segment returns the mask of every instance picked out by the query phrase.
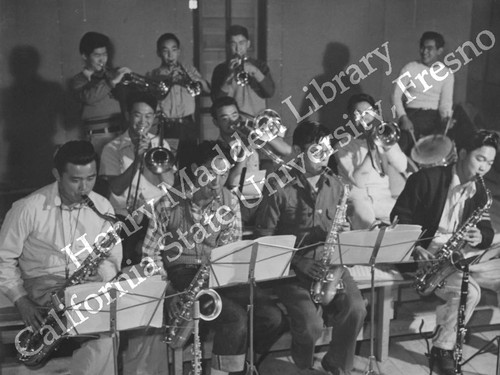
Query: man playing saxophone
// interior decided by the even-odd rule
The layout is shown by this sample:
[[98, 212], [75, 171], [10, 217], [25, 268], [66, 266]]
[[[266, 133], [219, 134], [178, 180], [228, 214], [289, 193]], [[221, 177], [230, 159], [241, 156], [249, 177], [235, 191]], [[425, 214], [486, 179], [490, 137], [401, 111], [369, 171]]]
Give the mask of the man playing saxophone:
[[[183, 178], [181, 169], [178, 184], [159, 200], [155, 207], [156, 226], [150, 222], [143, 248], [144, 256], [149, 256], [155, 259], [161, 258], [160, 267], [165, 268], [172, 287], [179, 292], [191, 290], [190, 285], [196, 285], [200, 267], [209, 267], [212, 249], [240, 239], [242, 234], [240, 209], [237, 197], [224, 186], [228, 173], [230, 163], [224, 146], [215, 142], [205, 141], [192, 150], [193, 162], [186, 170]], [[246, 285], [218, 291], [221, 297], [222, 308], [220, 314], [210, 323], [214, 331], [211, 375], [239, 372], [244, 369], [245, 355], [247, 351], [247, 320], [248, 288]], [[257, 353], [264, 353], [283, 332], [286, 326], [280, 308], [257, 287], [254, 302], [254, 342]], [[183, 309], [181, 295], [175, 295], [167, 306], [168, 330]]]
[[[292, 267], [297, 275], [297, 279], [274, 288], [281, 301], [286, 307], [291, 320], [292, 346], [291, 353], [296, 365], [302, 370], [313, 367], [315, 343], [322, 333], [324, 323], [322, 314], [327, 317], [328, 323], [333, 321], [332, 340], [328, 350], [321, 363], [322, 368], [335, 375], [351, 373], [353, 365], [356, 340], [366, 315], [366, 310], [361, 294], [348, 270], [344, 269], [341, 273], [343, 287], [326, 306], [317, 305], [311, 297], [311, 284], [325, 273], [322, 261], [322, 247], [318, 245], [329, 237], [337, 237], [332, 231], [347, 227], [343, 222], [335, 223], [337, 208], [345, 199], [343, 183], [326, 167], [332, 153], [329, 130], [319, 123], [307, 121], [299, 124], [293, 133], [293, 146], [297, 164], [302, 166], [302, 171], [293, 170], [289, 172], [294, 179], [283, 185], [277, 183], [273, 186], [274, 192], [267, 192], [257, 210], [256, 227], [256, 234], [260, 236], [292, 234], [298, 236], [296, 245], [299, 249], [292, 258]], [[339, 283], [338, 279], [333, 286], [337, 287]]]
[[[51, 292], [59, 290], [78, 267], [72, 259], [75, 255], [80, 263], [88, 257], [97, 236], [107, 231], [112, 224], [99, 216], [84, 201], [82, 196], [87, 195], [101, 213], [114, 214], [113, 209], [108, 200], [92, 191], [97, 174], [96, 166], [97, 156], [92, 145], [86, 141], [70, 141], [62, 146], [55, 155], [53, 174], [57, 181], [14, 203], [6, 217], [0, 233], [0, 288], [17, 307], [25, 324], [35, 330], [39, 330], [51, 299]], [[70, 368], [72, 374], [99, 374], [104, 375], [114, 373], [113, 346], [111, 338], [86, 341], [78, 350], [73, 352]], [[86, 281], [107, 281], [114, 277], [119, 269], [121, 258], [121, 245], [117, 244], [110, 251], [109, 255], [92, 274], [86, 277]], [[69, 249], [70, 253], [62, 249]]]
[[[499, 145], [499, 135], [493, 132], [482, 130], [475, 132], [459, 150], [456, 164], [423, 169], [410, 176], [391, 213], [391, 220], [397, 215], [400, 223], [422, 225], [424, 240], [416, 247], [414, 256], [417, 261], [426, 261], [434, 258], [434, 254], [438, 254], [443, 247], [456, 232], [458, 228], [462, 229], [462, 224], [470, 219], [478, 208], [488, 207], [487, 193], [481, 179], [492, 167]], [[456, 343], [457, 316], [459, 307], [462, 277], [462, 272], [456, 272], [445, 279], [445, 284], [435, 290], [435, 294], [446, 302], [436, 308], [437, 333], [433, 338], [433, 347], [430, 354], [430, 366], [436, 363], [444, 375], [455, 374], [453, 353]], [[484, 214], [472, 220], [478, 224], [470, 227], [466, 226], [461, 234], [466, 243], [462, 252], [466, 258], [479, 253], [491, 245], [494, 233], [487, 210]], [[472, 276], [469, 281], [464, 324], [469, 320], [480, 299], [480, 284], [474, 278], [474, 268], [480, 264], [470, 267]]]

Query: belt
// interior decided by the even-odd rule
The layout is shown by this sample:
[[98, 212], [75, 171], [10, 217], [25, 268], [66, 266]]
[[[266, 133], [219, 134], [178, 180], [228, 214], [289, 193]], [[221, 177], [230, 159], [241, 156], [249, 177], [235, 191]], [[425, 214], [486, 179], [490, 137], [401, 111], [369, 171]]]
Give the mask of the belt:
[[120, 127], [105, 127], [107, 128], [95, 129], [91, 129], [87, 130], [87, 133], [88, 135], [99, 134], [114, 133], [122, 131]]

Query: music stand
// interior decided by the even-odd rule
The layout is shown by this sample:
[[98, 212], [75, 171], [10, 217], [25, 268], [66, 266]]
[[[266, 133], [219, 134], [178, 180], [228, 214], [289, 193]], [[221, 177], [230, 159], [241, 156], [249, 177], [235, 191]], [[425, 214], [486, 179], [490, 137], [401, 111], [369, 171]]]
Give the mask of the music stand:
[[[379, 228], [372, 230], [361, 230], [339, 233], [339, 251], [333, 254], [332, 260], [332, 264], [345, 265], [358, 265], [362, 264], [369, 265], [371, 274], [370, 282], [371, 300], [373, 305], [375, 300], [375, 267], [377, 263], [377, 258], [381, 258], [378, 263], [399, 263], [412, 261], [410, 255], [421, 232], [421, 227], [414, 225], [399, 225], [401, 226]], [[375, 309], [372, 305], [370, 317], [370, 353], [368, 363], [364, 373], [366, 375], [376, 375], [375, 366], [378, 370], [378, 374], [381, 374], [379, 366], [374, 355], [374, 339]]]
[[254, 289], [256, 281], [264, 281], [282, 277], [288, 274], [294, 250], [295, 236], [291, 235], [286, 236], [276, 236], [262, 237], [255, 240], [240, 241], [212, 250], [211, 270], [209, 283], [211, 287], [227, 287], [242, 284], [249, 284], [249, 303], [248, 307], [249, 323], [249, 364], [246, 375], [258, 374], [254, 364], [253, 336], [254, 294]]
[[113, 342], [114, 372], [118, 375], [118, 347], [117, 343], [118, 331], [149, 327], [161, 328], [163, 320], [163, 303], [168, 284], [159, 276], [152, 276], [148, 277], [140, 277], [136, 279], [129, 278], [123, 281], [117, 281], [105, 283], [96, 282], [81, 284], [70, 287], [65, 290], [65, 300], [72, 304], [67, 306], [66, 316], [71, 324], [67, 326], [70, 335], [92, 334], [109, 332]]

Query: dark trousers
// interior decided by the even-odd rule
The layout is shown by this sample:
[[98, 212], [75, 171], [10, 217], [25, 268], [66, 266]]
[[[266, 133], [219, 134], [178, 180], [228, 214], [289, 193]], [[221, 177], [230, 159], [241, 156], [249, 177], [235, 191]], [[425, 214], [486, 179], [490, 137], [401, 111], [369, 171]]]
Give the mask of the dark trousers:
[[[212, 327], [215, 332], [213, 344], [213, 353], [217, 355], [229, 355], [246, 354], [247, 350], [248, 330], [247, 307], [249, 303], [249, 285], [241, 285], [228, 288], [221, 288], [217, 290], [222, 302], [222, 310], [220, 314], [215, 320], [207, 322], [203, 321], [201, 325]], [[257, 286], [254, 290], [254, 348], [257, 353], [266, 353], [275, 342], [287, 328], [286, 320], [282, 312], [268, 294]], [[189, 285], [197, 272], [197, 268], [186, 268], [184, 264], [167, 268], [168, 277], [175, 289], [179, 291], [185, 290]]]
[[332, 339], [327, 352], [322, 361], [323, 367], [327, 370], [339, 368], [347, 372], [352, 370], [357, 337], [362, 327], [366, 314], [366, 308], [360, 292], [355, 282], [346, 269], [343, 275], [344, 290], [338, 292], [328, 306], [322, 307], [313, 302], [310, 295], [310, 282], [298, 279], [290, 283], [275, 288], [277, 295], [285, 306], [291, 319], [292, 346], [291, 353], [296, 365], [302, 369], [313, 367], [315, 343], [322, 333], [325, 320], [332, 325]]
[[[429, 110], [406, 108], [407, 115], [414, 125], [414, 134], [417, 141], [421, 138], [428, 135], [442, 133], [443, 130], [441, 125], [439, 111], [437, 110]], [[414, 145], [413, 139], [408, 131], [402, 131], [399, 144], [404, 153], [409, 156], [411, 155], [411, 151]]]

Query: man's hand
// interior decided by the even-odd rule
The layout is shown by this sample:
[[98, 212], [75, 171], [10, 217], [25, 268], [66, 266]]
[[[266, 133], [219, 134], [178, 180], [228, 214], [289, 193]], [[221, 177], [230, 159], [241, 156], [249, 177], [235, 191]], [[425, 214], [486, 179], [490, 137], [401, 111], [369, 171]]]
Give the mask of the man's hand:
[[15, 305], [21, 315], [23, 321], [27, 326], [31, 326], [36, 331], [40, 330], [43, 319], [42, 315], [37, 306], [37, 305], [32, 302], [27, 296], [24, 296], [15, 301]]
[[310, 277], [314, 279], [320, 278], [322, 275], [322, 266], [320, 261], [317, 261], [311, 258], [304, 258], [302, 257], [294, 263], [295, 268], [301, 273]]
[[412, 122], [407, 115], [403, 115], [400, 119], [399, 121], [400, 127], [403, 130], [410, 131], [408, 132], [413, 132], [414, 130], [414, 126]]
[[131, 73], [131, 70], [129, 68], [125, 67], [122, 67], [115, 70], [113, 76], [110, 81], [111, 82], [113, 86], [115, 86], [119, 83], [120, 83], [123, 78], [124, 75], [128, 73]]
[[433, 254], [432, 254], [421, 246], [416, 246], [413, 252], [414, 258], [418, 261], [425, 261], [430, 260], [435, 258]]
[[476, 227], [471, 227], [473, 228], [469, 228], [465, 234], [464, 239], [471, 247], [474, 247], [478, 245], [482, 242], [482, 235], [480, 230]]
[[244, 64], [244, 70], [251, 76], [255, 78], [258, 82], [262, 81], [265, 77], [263, 73], [254, 65], [251, 63], [247, 61]]
[[175, 317], [179, 315], [182, 309], [182, 303], [181, 299], [179, 295], [176, 295], [170, 299], [170, 303], [168, 304], [167, 311], [167, 315], [169, 319], [173, 319]]

